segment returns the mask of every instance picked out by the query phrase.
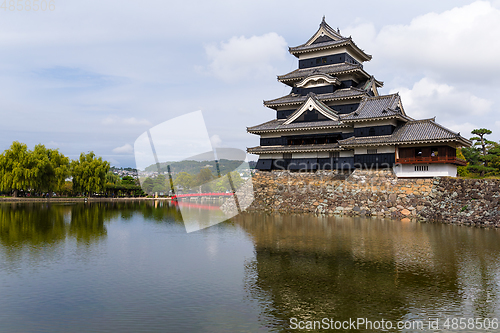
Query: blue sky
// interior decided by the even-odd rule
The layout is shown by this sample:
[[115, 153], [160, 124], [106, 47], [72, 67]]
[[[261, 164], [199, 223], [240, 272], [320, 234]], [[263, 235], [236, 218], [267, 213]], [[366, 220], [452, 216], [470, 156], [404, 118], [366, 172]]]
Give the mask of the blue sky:
[[187, 2], [151, 1], [55, 1], [55, 11], [0, 10], [0, 62], [0, 150], [7, 149], [14, 140], [27, 143], [30, 148], [39, 143], [55, 148], [72, 158], [91, 150], [118, 166], [135, 166], [133, 143], [144, 131], [169, 119], [198, 110], [203, 110], [209, 134], [218, 146], [244, 149], [258, 144], [258, 136], [247, 134], [245, 128], [273, 119], [275, 112], [262, 106], [262, 101], [288, 94], [290, 90], [275, 79], [297, 67], [297, 59], [287, 52], [287, 47], [302, 44], [316, 31], [323, 15], [332, 27], [340, 27], [342, 35], [352, 35], [357, 45], [373, 56], [373, 60], [365, 64], [366, 70], [385, 83], [380, 93], [400, 92], [406, 112], [414, 118], [436, 117], [438, 122], [468, 137], [471, 129], [484, 126], [493, 130], [492, 140], [500, 141], [500, 118], [497, 108], [500, 97], [500, 62], [495, 58], [500, 52], [500, 1], [373, 1], [308, 3], [301, 1], [193, 1]]

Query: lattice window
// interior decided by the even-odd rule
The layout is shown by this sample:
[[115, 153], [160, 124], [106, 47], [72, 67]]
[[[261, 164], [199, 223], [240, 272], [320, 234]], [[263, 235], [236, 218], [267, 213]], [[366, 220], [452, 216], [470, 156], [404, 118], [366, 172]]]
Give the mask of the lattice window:
[[428, 171], [428, 166], [426, 165], [415, 165], [414, 167], [414, 171], [418, 172], [423, 171]]
[[339, 156], [339, 152], [330, 152], [329, 155], [330, 153], [330, 158], [338, 158]]

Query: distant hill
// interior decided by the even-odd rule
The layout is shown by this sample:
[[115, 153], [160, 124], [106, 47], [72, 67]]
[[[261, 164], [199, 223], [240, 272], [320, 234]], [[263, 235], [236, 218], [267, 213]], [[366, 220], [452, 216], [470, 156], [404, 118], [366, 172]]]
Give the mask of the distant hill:
[[[167, 165], [171, 165], [170, 166], [172, 173], [177, 174], [181, 172], [186, 172], [190, 174], [198, 174], [202, 168], [209, 168], [213, 175], [217, 175], [217, 171], [215, 161], [205, 161], [183, 160], [185, 161], [174, 162], [170, 162], [160, 163], [160, 172], [167, 172]], [[221, 159], [219, 162], [219, 166], [221, 175], [227, 174], [229, 172], [234, 170], [241, 165], [244, 161]], [[153, 172], [158, 171], [156, 164], [154, 164], [147, 167], [144, 171]]]

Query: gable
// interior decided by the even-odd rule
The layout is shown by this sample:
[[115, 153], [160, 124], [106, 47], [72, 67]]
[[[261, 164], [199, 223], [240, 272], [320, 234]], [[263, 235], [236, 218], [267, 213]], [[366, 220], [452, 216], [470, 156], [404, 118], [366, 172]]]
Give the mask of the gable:
[[322, 86], [330, 84], [339, 85], [342, 83], [335, 77], [325, 74], [317, 74], [308, 77], [304, 79], [300, 82], [296, 84], [296, 87], [303, 88], [308, 88], [314, 86]]
[[311, 43], [312, 44], [324, 43], [325, 42], [333, 41], [335, 40], [330, 37], [326, 35], [322, 35], [324, 36], [320, 36]]
[[290, 115], [284, 123], [285, 124], [289, 124], [296, 121], [303, 122], [309, 121], [332, 120], [338, 121], [339, 118], [335, 111], [330, 108], [325, 104], [321, 102], [316, 98], [314, 94], [310, 93], [308, 99], [302, 104], [300, 108]]
[[314, 121], [318, 121], [331, 120], [331, 119], [326, 117], [316, 109], [310, 109], [312, 110], [307, 110], [294, 120], [293, 119], [292, 123], [305, 122]]
[[322, 43], [341, 40], [342, 39], [346, 39], [342, 36], [341, 36], [339, 32], [333, 29], [326, 23], [325, 18], [324, 16], [323, 19], [318, 30], [317, 31], [304, 45], [308, 46], [314, 44]]

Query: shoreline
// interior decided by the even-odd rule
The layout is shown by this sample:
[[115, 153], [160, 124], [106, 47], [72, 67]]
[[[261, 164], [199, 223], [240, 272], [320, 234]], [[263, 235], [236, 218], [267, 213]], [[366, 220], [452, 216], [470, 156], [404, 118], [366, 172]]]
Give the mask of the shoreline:
[[254, 200], [248, 210], [259, 211], [295, 213], [309, 212], [321, 215], [371, 216], [416, 219], [421, 221], [482, 227], [488, 226], [500, 228], [500, 179], [465, 179], [446, 177], [422, 178], [397, 178], [391, 169], [379, 170], [356, 170], [347, 177], [342, 177], [335, 171], [328, 171], [312, 173], [293, 173], [285, 171], [257, 172], [253, 177]]
[[50, 202], [102, 202], [125, 201], [135, 201], [150, 200], [171, 201], [171, 198], [148, 198], [144, 197], [132, 198], [87, 198], [83, 197], [73, 198], [65, 198], [61, 197], [49, 198], [33, 198], [19, 197], [15, 198], [11, 197], [6, 197], [4, 198], [0, 198], [0, 203], [17, 203], [24, 202], [28, 203], [33, 202], [45, 202], [43, 203]]

